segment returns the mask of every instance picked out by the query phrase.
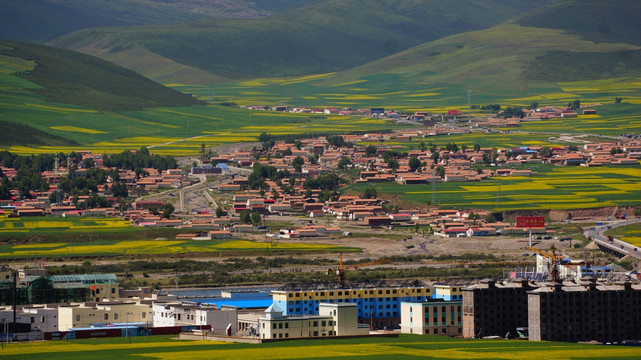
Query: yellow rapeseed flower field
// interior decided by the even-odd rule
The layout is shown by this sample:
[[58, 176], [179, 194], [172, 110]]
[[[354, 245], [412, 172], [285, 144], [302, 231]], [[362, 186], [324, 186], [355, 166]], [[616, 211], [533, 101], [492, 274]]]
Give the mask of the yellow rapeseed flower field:
[[91, 134], [102, 134], [106, 133], [106, 132], [98, 130], [89, 129], [72, 126], [52, 126], [51, 129], [72, 132], [77, 132]]

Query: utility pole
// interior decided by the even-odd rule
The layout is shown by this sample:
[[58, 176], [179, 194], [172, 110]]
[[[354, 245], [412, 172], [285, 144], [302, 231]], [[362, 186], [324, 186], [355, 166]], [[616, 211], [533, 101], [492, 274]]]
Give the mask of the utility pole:
[[472, 91], [470, 90], [467, 91], [468, 105], [468, 122], [471, 123], [471, 95]]

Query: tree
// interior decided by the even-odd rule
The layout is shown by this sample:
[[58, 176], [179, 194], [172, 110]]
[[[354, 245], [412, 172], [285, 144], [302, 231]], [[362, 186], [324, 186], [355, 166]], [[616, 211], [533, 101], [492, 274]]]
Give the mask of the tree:
[[264, 132], [260, 134], [258, 140], [263, 143], [268, 141], [272, 139], [272, 136]]
[[304, 160], [301, 156], [297, 156], [297, 157], [293, 159], [292, 164], [293, 168], [294, 166], [295, 171], [300, 173], [303, 165], [305, 161]]
[[372, 157], [376, 155], [377, 153], [377, 149], [375, 146], [371, 145], [370, 145], [366, 147], [365, 151], [366, 157]]
[[249, 210], [242, 210], [240, 214], [240, 222], [245, 224], [249, 224], [251, 221], [251, 215]]
[[573, 145], [569, 145], [568, 150], [571, 151], [575, 152], [579, 150], [578, 149], [577, 145], [571, 144]]
[[492, 214], [488, 214], [485, 218], [485, 222], [490, 223], [496, 223], [497, 221], [496, 217]]
[[312, 155], [311, 155], [309, 156], [308, 157], [308, 162], [312, 165], [316, 165], [318, 164], [318, 160], [316, 156]]
[[618, 104], [622, 102], [622, 98], [620, 97], [615, 97], [615, 101], [614, 102]]
[[550, 157], [552, 154], [552, 150], [548, 147], [543, 147], [538, 151], [539, 156], [544, 157]]
[[122, 182], [116, 182], [112, 184], [111, 189], [112, 195], [115, 197], [122, 197], [124, 198], [128, 196], [128, 189], [126, 184]]
[[538, 108], [539, 104], [537, 101], [532, 101], [530, 105], [529, 109], [534, 110], [536, 110]]
[[251, 222], [254, 226], [258, 226], [259, 225], [261, 221], [261, 217], [260, 213], [255, 211], [251, 213]]
[[346, 157], [342, 157], [340, 161], [338, 163], [338, 168], [340, 169], [344, 169], [348, 166], [352, 164], [352, 162], [350, 158]]
[[58, 203], [58, 197], [60, 194], [61, 200], [64, 196], [61, 191], [57, 190], [51, 193], [49, 197], [49, 203], [51, 204]]
[[475, 152], [476, 152], [480, 151], [481, 148], [480, 144], [476, 143], [477, 144], [474, 144], [473, 148]]
[[445, 174], [445, 170], [443, 166], [438, 166], [436, 169], [436, 173], [440, 178], [444, 178]]
[[446, 149], [451, 152], [457, 153], [459, 150], [459, 148], [457, 144], [455, 143], [449, 143], [447, 144], [446, 145]]
[[83, 168], [87, 169], [92, 168], [94, 167], [95, 163], [94, 159], [92, 158], [88, 158], [83, 161]]
[[433, 151], [431, 157], [432, 159], [435, 163], [438, 162], [440, 155], [438, 151]]
[[345, 145], [345, 141], [343, 137], [339, 135], [330, 135], [326, 137], [328, 144], [334, 147], [344, 147]]
[[200, 149], [201, 153], [203, 153], [204, 155], [205, 151], [205, 143], [201, 143], [200, 145]]
[[363, 197], [367, 199], [377, 198], [377, 191], [374, 187], [370, 186], [368, 186], [365, 190], [363, 194]]
[[215, 214], [217, 218], [218, 218], [222, 217], [224, 213], [223, 209], [219, 206], [218, 206], [215, 211]]
[[577, 99], [573, 101], [568, 103], [568, 107], [572, 109], [572, 110], [576, 110], [580, 108], [581, 101], [578, 99]]
[[413, 156], [409, 158], [408, 163], [409, 168], [410, 166], [410, 171], [415, 171], [421, 167], [421, 161], [415, 156]]
[[399, 167], [400, 166], [397, 160], [395, 159], [391, 159], [387, 161], [387, 163], [388, 167], [394, 171], [396, 171]]
[[504, 118], [508, 118], [513, 117], [523, 118], [525, 115], [521, 108], [516, 106], [514, 107], [510, 106], [506, 107], [502, 114], [500, 116]]
[[174, 206], [170, 203], [164, 203], [160, 208], [161, 216], [162, 218], [169, 219], [174, 211], [175, 210]]

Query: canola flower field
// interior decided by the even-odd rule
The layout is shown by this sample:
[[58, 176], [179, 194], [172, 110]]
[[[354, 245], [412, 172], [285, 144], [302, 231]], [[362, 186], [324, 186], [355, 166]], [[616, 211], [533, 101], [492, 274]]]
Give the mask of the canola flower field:
[[134, 230], [131, 226], [129, 221], [113, 218], [62, 218], [40, 217], [11, 218], [0, 215], [0, 236], [4, 234], [26, 233], [59, 232], [75, 231], [78, 232], [109, 232], [123, 230]]
[[274, 251], [285, 252], [289, 251], [298, 252], [326, 252], [339, 251], [343, 252], [358, 251], [358, 249], [340, 246], [276, 241], [272, 242], [258, 242], [246, 240], [128, 240], [121, 241], [102, 240], [98, 237], [90, 242], [76, 243], [61, 242], [57, 243], [37, 243], [17, 245], [0, 245], [0, 258], [51, 257], [82, 256], [115, 255], [169, 254], [231, 252]]
[[[597, 167], [588, 168], [578, 167], [531, 166], [533, 171], [537, 171], [538, 175], [527, 177], [496, 177], [490, 180], [475, 182], [437, 183], [438, 205], [448, 208], [477, 208], [504, 211], [522, 209], [570, 209], [602, 207], [620, 205], [635, 205], [641, 197], [641, 168], [637, 166], [625, 167], [621, 166]], [[363, 191], [369, 186], [373, 186], [378, 192], [400, 196], [405, 200], [424, 205], [432, 199], [432, 185], [401, 185], [394, 183], [381, 183], [379, 184], [355, 184], [345, 189], [346, 193]]]
[[49, 360], [62, 359], [141, 359], [236, 359], [240, 358], [263, 359], [401, 359], [421, 358], [442, 359], [529, 359], [535, 357], [553, 360], [560, 359], [638, 359], [640, 353], [638, 347], [582, 344], [550, 342], [534, 342], [510, 340], [475, 340], [451, 338], [433, 335], [414, 335], [402, 334], [397, 338], [377, 338], [296, 340], [259, 344], [242, 344], [207, 341], [188, 341], [174, 340], [166, 336], [135, 337], [129, 339], [119, 338], [7, 344], [0, 353], [4, 359], [45, 359]]

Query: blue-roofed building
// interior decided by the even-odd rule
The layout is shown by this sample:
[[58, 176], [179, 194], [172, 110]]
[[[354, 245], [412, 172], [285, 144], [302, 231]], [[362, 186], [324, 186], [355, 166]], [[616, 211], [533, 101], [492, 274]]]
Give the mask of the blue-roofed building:
[[398, 281], [359, 282], [340, 284], [334, 283], [319, 283], [307, 285], [295, 284], [288, 284], [276, 290], [272, 290], [273, 303], [283, 310], [283, 316], [300, 315], [318, 315], [320, 303], [353, 303], [357, 305], [357, 314], [359, 321], [370, 324], [375, 328], [398, 328], [400, 321], [400, 303], [404, 301], [425, 301], [433, 296], [431, 287], [418, 280], [404, 280]]

